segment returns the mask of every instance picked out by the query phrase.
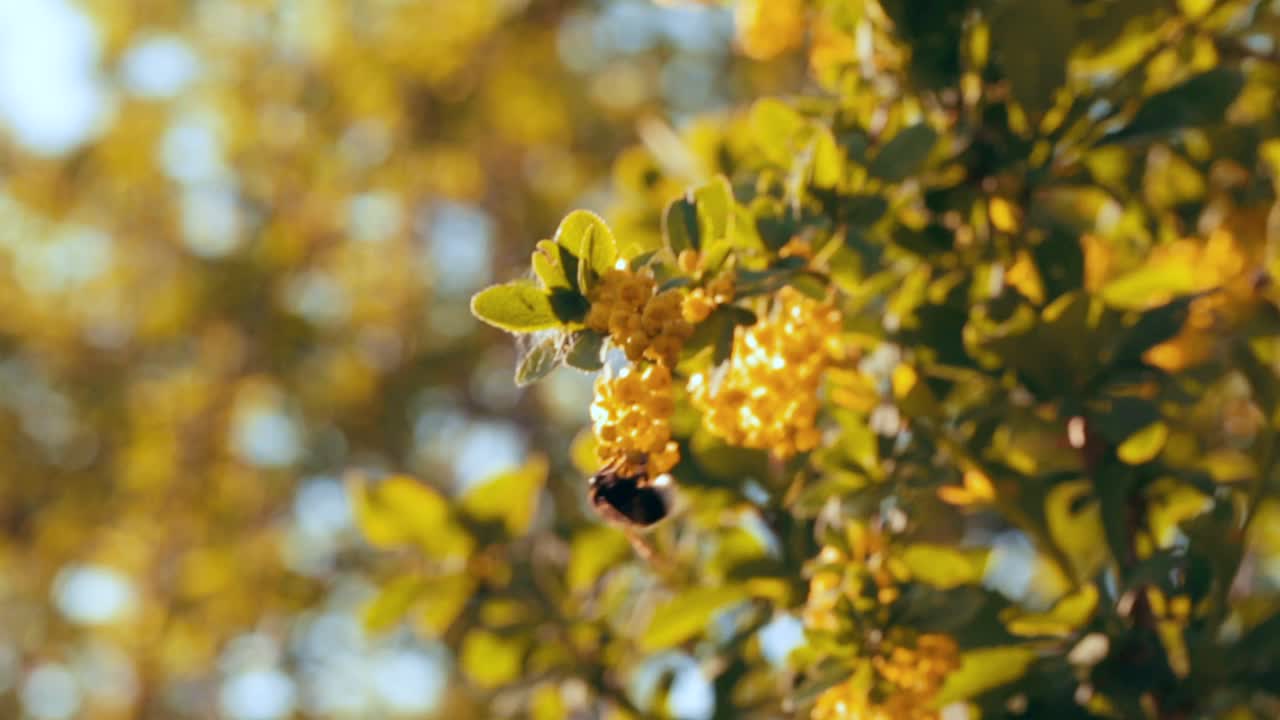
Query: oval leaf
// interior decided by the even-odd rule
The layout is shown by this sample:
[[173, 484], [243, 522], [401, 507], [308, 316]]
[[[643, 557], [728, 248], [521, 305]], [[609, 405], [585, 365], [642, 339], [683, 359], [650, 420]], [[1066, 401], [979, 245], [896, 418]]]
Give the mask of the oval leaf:
[[973, 650], [963, 654], [960, 668], [948, 676], [935, 702], [935, 706], [943, 706], [956, 701], [967, 699], [1020, 678], [1035, 659], [1037, 653], [1028, 647], [1008, 646]]
[[545, 457], [533, 456], [520, 468], [498, 474], [469, 489], [461, 498], [461, 509], [468, 515], [478, 520], [501, 521], [512, 538], [521, 535], [528, 530], [536, 510], [537, 500], [547, 478], [548, 463]]
[[600, 274], [612, 268], [618, 256], [616, 241], [612, 232], [603, 219], [591, 211], [579, 210], [568, 215], [561, 223], [556, 233], [555, 241], [586, 264], [595, 273]]
[[526, 333], [560, 327], [561, 323], [554, 310], [547, 294], [530, 283], [514, 282], [485, 289], [472, 298], [471, 309], [474, 316], [490, 325], [513, 333]]
[[1152, 95], [1140, 107], [1131, 122], [1124, 128], [1104, 138], [1100, 145], [1146, 139], [1188, 127], [1212, 124], [1221, 120], [1244, 86], [1244, 76], [1239, 70], [1219, 67], [1197, 75], [1167, 90]]
[[904, 129], [883, 147], [872, 161], [868, 169], [871, 174], [891, 182], [899, 182], [919, 172], [923, 167], [938, 139], [937, 133], [929, 125], [921, 123]]
[[1169, 435], [1168, 426], [1163, 422], [1157, 421], [1136, 432], [1118, 446], [1117, 451], [1118, 457], [1124, 462], [1131, 465], [1139, 465], [1153, 460], [1164, 447]]
[[1068, 58], [1075, 44], [1076, 32], [1076, 13], [1069, 0], [1037, 0], [1033, 2], [1009, 2], [993, 22], [992, 38], [999, 53], [1003, 70], [1010, 83], [1012, 93], [1028, 114], [1035, 118], [1053, 106], [1056, 93], [1066, 82]]
[[476, 629], [468, 633], [462, 644], [461, 659], [461, 669], [478, 687], [490, 689], [503, 685], [518, 677], [522, 670], [526, 644], [517, 638], [507, 638], [486, 630]]
[[695, 636], [706, 629], [715, 614], [726, 607], [747, 597], [747, 590], [739, 586], [697, 587], [688, 589], [659, 606], [653, 614], [646, 632], [639, 642], [641, 649], [648, 652], [674, 647]]

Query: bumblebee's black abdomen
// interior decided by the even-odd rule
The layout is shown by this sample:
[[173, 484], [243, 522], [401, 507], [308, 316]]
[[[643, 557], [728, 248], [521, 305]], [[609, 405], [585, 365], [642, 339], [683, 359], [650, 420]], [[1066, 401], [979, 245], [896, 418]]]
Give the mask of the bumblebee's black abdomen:
[[664, 519], [669, 511], [664, 489], [648, 485], [646, 476], [621, 477], [615, 475], [605, 478], [597, 478], [591, 492], [592, 503], [608, 518], [641, 526], [652, 525]]

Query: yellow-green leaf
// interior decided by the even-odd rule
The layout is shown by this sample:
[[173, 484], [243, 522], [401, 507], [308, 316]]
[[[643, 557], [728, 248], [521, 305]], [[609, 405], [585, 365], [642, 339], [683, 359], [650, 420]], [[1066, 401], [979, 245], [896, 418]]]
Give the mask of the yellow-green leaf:
[[1075, 480], [1054, 486], [1045, 499], [1045, 512], [1048, 528], [1053, 541], [1070, 559], [1073, 571], [1077, 577], [1091, 577], [1108, 561], [1109, 553], [1103, 526], [1100, 503], [1092, 495], [1092, 487], [1087, 480]]
[[985, 549], [975, 549], [965, 550], [938, 545], [920, 543], [906, 547], [900, 558], [907, 566], [914, 578], [942, 589], [947, 589], [978, 582], [985, 572], [989, 551]]
[[1169, 428], [1164, 422], [1158, 421], [1148, 425], [1132, 435], [1118, 446], [1117, 451], [1118, 457], [1124, 462], [1131, 465], [1139, 465], [1150, 461], [1156, 457], [1164, 447], [1169, 435]]
[[476, 580], [465, 573], [461, 573], [431, 579], [419, 594], [419, 599], [414, 616], [417, 628], [426, 635], [432, 637], [441, 637], [457, 618], [476, 589]]
[[357, 522], [368, 542], [374, 546], [386, 548], [416, 543], [429, 557], [442, 558], [465, 557], [472, 550], [473, 540], [457, 523], [452, 515], [448, 500], [434, 490], [411, 477], [393, 476], [375, 484], [352, 482], [351, 491]]
[[1117, 278], [1101, 288], [1101, 297], [1109, 306], [1126, 309], [1145, 309], [1159, 304], [1175, 296], [1197, 291], [1198, 284], [1194, 265], [1179, 258], [1154, 262]]
[[592, 429], [588, 427], [580, 431], [573, 440], [570, 447], [570, 458], [575, 468], [585, 476], [589, 476], [600, 470], [600, 458], [597, 452], [598, 444]]
[[463, 672], [479, 687], [489, 689], [495, 688], [514, 680], [521, 672], [527, 643], [518, 638], [504, 637], [484, 629], [475, 629], [468, 633], [462, 644], [460, 661]]
[[477, 519], [503, 522], [512, 537], [521, 535], [527, 531], [532, 521], [536, 510], [538, 497], [545, 484], [548, 471], [548, 462], [544, 456], [535, 455], [519, 468], [500, 473], [470, 488], [461, 499], [460, 506], [465, 513]]
[[537, 243], [536, 248], [532, 256], [532, 265], [535, 273], [542, 282], [544, 289], [562, 288], [575, 289], [568, 273], [562, 262], [562, 249], [554, 241], [542, 240]]
[[379, 632], [389, 629], [400, 621], [406, 614], [409, 608], [425, 590], [425, 583], [420, 577], [408, 575], [395, 578], [380, 589], [378, 593], [362, 610], [363, 625], [370, 631]]
[[1006, 621], [1006, 625], [1011, 634], [1026, 637], [1037, 637], [1048, 636], [1065, 637], [1085, 624], [1092, 616], [1098, 605], [1099, 594], [1095, 585], [1089, 584], [1061, 599], [1051, 610], [1041, 613], [1012, 614]]
[[807, 127], [805, 119], [795, 110], [780, 100], [769, 98], [756, 101], [750, 112], [749, 123], [752, 134], [762, 152], [773, 162], [789, 165], [792, 159], [792, 147], [797, 138]]
[[1036, 656], [1035, 651], [1027, 647], [1015, 646], [1006, 646], [972, 650], [963, 654], [959, 669], [948, 676], [934, 703], [938, 707], [973, 697], [981, 693], [1021, 678]]
[[629, 544], [626, 538], [620, 531], [608, 526], [598, 525], [582, 529], [573, 539], [569, 566], [567, 571], [569, 588], [573, 591], [581, 591], [593, 585], [604, 572], [624, 559], [629, 551]]
[[560, 327], [562, 323], [555, 312], [550, 299], [546, 292], [527, 282], [514, 282], [488, 288], [480, 292], [472, 298], [471, 309], [474, 316], [488, 324], [510, 332], [525, 333]]
[[724, 586], [720, 587], [695, 587], [685, 590], [659, 606], [652, 615], [647, 630], [638, 643], [643, 651], [650, 652], [665, 649], [678, 645], [692, 638], [707, 628], [713, 616], [718, 612], [748, 596], [748, 590], [741, 586]]
[[[556, 232], [555, 241], [599, 274], [611, 269], [618, 257], [616, 240], [612, 232], [604, 220], [594, 213], [584, 210], [577, 210], [565, 217]], [[580, 288], [584, 293], [587, 288]]]
[[532, 720], [564, 720], [570, 716], [568, 709], [565, 704], [558, 686], [552, 683], [545, 683], [537, 688], [533, 695], [531, 703], [531, 714]]

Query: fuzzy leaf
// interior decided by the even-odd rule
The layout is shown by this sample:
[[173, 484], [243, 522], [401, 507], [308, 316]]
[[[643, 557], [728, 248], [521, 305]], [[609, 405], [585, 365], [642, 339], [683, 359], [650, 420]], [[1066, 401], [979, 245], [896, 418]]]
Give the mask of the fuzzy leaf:
[[471, 312], [479, 319], [495, 327], [514, 333], [526, 333], [560, 327], [561, 323], [554, 310], [548, 294], [527, 282], [513, 282], [484, 289], [471, 299]]

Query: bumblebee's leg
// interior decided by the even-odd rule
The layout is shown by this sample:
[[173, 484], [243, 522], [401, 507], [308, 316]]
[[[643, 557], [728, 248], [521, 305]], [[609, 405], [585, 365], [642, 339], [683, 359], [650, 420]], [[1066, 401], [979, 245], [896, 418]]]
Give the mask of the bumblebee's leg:
[[659, 575], [668, 576], [676, 569], [670, 558], [659, 551], [652, 539], [632, 526], [623, 527], [624, 533], [638, 556], [652, 567]]

